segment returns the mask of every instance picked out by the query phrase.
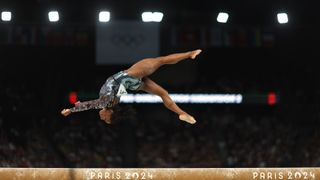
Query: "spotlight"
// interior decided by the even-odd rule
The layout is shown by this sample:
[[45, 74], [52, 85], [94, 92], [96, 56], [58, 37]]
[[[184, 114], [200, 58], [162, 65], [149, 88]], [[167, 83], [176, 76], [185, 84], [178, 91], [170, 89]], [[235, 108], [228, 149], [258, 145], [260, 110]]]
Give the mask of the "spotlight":
[[58, 11], [50, 11], [48, 14], [49, 21], [51, 22], [55, 22], [59, 21], [59, 15]]
[[143, 12], [141, 16], [142, 17], [142, 21], [145, 22], [161, 22], [163, 18], [163, 13], [159, 12]]
[[99, 16], [99, 22], [109, 22], [110, 20], [110, 12], [108, 11], [100, 11]]
[[12, 15], [11, 16], [11, 12], [8, 11], [4, 11], [1, 13], [1, 17], [2, 21], [11, 21]]
[[145, 22], [152, 22], [153, 18], [153, 13], [151, 12], [143, 12], [142, 15], [142, 21]]
[[161, 22], [163, 17], [163, 13], [159, 12], [154, 12], [153, 15], [153, 21], [156, 22]]
[[217, 17], [217, 22], [222, 23], [226, 23], [228, 21], [228, 17], [229, 17], [228, 13], [222, 12], [220, 12]]
[[277, 16], [278, 23], [283, 24], [289, 23], [288, 22], [288, 15], [285, 13], [278, 13]]

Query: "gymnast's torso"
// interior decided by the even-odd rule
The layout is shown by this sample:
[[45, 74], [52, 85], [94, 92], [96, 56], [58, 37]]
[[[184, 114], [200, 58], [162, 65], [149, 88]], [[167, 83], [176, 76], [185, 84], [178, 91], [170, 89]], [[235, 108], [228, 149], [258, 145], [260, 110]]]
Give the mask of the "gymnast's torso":
[[137, 91], [143, 83], [141, 79], [130, 76], [126, 71], [121, 71], [109, 77], [103, 85], [100, 90], [99, 95], [101, 97], [108, 97], [109, 100], [111, 104], [107, 106], [111, 106], [112, 102], [118, 102], [120, 99], [121, 95], [123, 95], [127, 93], [127, 91], [125, 90]]
[[142, 84], [142, 80], [141, 79], [130, 76], [124, 71], [121, 71], [109, 77], [103, 85], [100, 90], [99, 95], [101, 96], [113, 94], [117, 94], [120, 87], [122, 85], [126, 90], [137, 91]]

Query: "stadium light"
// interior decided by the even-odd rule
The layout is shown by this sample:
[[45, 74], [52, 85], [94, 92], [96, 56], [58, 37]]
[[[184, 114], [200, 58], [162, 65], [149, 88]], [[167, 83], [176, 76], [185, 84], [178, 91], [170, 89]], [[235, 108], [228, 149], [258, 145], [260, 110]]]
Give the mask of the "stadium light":
[[163, 13], [159, 12], [154, 12], [153, 15], [153, 21], [156, 22], [161, 22], [163, 17]]
[[11, 21], [12, 15], [10, 11], [3, 11], [1, 14], [1, 20], [4, 21]]
[[[267, 93], [256, 94], [226, 93], [170, 93], [169, 95], [173, 101], [177, 103], [190, 104], [253, 104], [251, 103], [258, 104], [266, 104], [272, 106], [279, 104], [280, 98], [279, 94], [272, 92]], [[162, 99], [158, 96], [150, 94], [141, 93], [137, 93], [131, 94], [132, 93], [121, 96], [120, 103], [151, 104], [163, 103]], [[92, 93], [76, 92], [71, 92], [66, 96], [69, 98], [69, 102], [72, 104], [76, 103], [80, 99], [84, 100], [87, 99], [95, 99], [98, 97]]]
[[141, 16], [142, 17], [142, 21], [145, 22], [161, 22], [163, 18], [163, 13], [159, 12], [143, 12]]
[[[180, 103], [203, 104], [241, 104], [243, 101], [243, 95], [241, 94], [170, 94], [170, 96], [175, 102]], [[162, 101], [160, 97], [155, 95], [147, 94], [128, 94], [121, 97], [121, 102], [126, 103], [162, 103]]]
[[70, 92], [69, 95], [69, 102], [70, 104], [74, 104], [78, 101], [78, 97], [77, 92]]
[[110, 20], [110, 12], [108, 11], [100, 11], [99, 16], [99, 22], [109, 22]]
[[151, 12], [143, 12], [142, 15], [142, 21], [145, 22], [152, 22], [153, 18], [153, 13]]
[[228, 13], [222, 12], [220, 12], [217, 17], [217, 22], [222, 23], [226, 23], [227, 22], [229, 17]]
[[270, 105], [271, 106], [276, 104], [277, 102], [277, 97], [276, 93], [272, 92], [268, 93], [267, 97], [267, 101], [268, 105]]
[[284, 24], [288, 23], [288, 17], [287, 13], [278, 13], [277, 16], [278, 23], [283, 24]]
[[58, 11], [50, 11], [48, 14], [49, 21], [51, 22], [55, 22], [59, 21], [59, 15]]

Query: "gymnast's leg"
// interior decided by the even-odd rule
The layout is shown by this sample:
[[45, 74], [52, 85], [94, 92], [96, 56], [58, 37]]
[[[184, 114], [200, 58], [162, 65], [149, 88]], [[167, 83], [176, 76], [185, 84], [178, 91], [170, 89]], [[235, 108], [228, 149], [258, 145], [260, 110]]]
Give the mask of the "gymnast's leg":
[[167, 91], [150, 79], [148, 78], [144, 78], [143, 80], [144, 82], [140, 88], [140, 90], [142, 90], [146, 92], [160, 96], [162, 100], [165, 107], [179, 115], [179, 119], [183, 121], [185, 121], [191, 124], [197, 123], [196, 122], [196, 120], [190, 115], [178, 107], [175, 102], [171, 99]]
[[133, 65], [128, 69], [126, 71], [129, 75], [137, 78], [141, 78], [146, 77], [150, 75], [156, 71], [157, 69], [163, 65], [168, 64], [175, 64], [182, 60], [189, 58], [194, 59], [197, 55], [201, 53], [200, 49], [196, 50], [182, 53], [177, 53], [165, 56], [158, 57], [154, 58], [148, 58], [141, 60], [135, 64]]

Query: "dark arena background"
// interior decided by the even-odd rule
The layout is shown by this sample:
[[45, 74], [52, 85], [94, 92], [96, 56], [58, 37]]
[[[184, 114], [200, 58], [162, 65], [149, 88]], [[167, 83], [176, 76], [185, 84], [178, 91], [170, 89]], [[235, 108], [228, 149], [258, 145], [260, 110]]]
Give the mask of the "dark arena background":
[[[283, 0], [256, 1], [252, 0], [240, 1], [205, 1], [162, 1], [140, 0], [133, 1], [71, 0], [67, 1], [51, 0], [0, 0], [0, 27], [0, 179], [10, 179], [10, 169], [49, 168], [76, 168], [98, 168], [103, 171], [118, 168], [125, 170], [150, 168], [173, 169], [204, 168], [280, 168], [288, 167], [297, 168], [303, 167], [314, 168], [320, 166], [320, 121], [319, 50], [320, 36], [319, 5], [314, 1]], [[60, 114], [62, 109], [73, 107], [75, 102], [97, 98], [101, 87], [107, 78], [143, 58], [160, 56], [202, 48], [202, 53], [194, 60], [186, 60], [174, 65], [163, 66], [150, 77], [174, 95], [183, 94], [192, 100], [176, 103], [196, 118], [197, 124], [191, 125], [179, 120], [177, 116], [151, 97], [131, 99], [120, 104], [124, 111], [119, 118], [119, 122], [109, 125], [99, 119], [99, 110], [90, 110], [65, 117]], [[270, 179], [254, 172], [248, 179]], [[149, 17], [142, 12], [158, 12], [159, 17]], [[281, 179], [280, 172], [272, 172], [272, 179]], [[129, 92], [130, 96], [147, 95], [142, 92]], [[100, 177], [92, 173], [89, 179]], [[313, 176], [308, 174], [308, 179], [318, 179]], [[81, 179], [74, 174], [70, 179]], [[101, 179], [108, 179], [104, 174]]]

